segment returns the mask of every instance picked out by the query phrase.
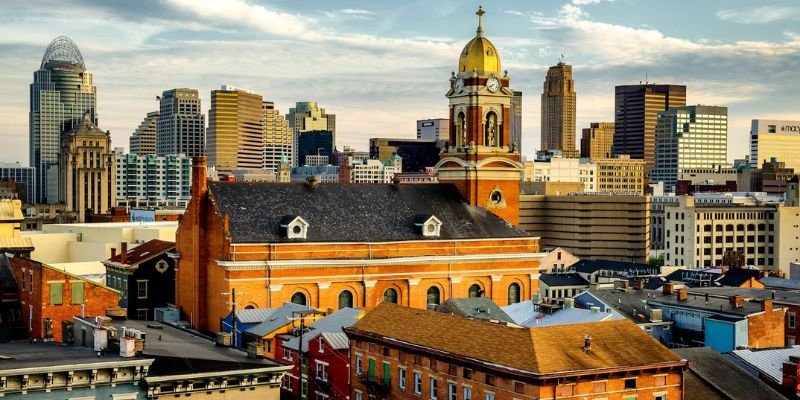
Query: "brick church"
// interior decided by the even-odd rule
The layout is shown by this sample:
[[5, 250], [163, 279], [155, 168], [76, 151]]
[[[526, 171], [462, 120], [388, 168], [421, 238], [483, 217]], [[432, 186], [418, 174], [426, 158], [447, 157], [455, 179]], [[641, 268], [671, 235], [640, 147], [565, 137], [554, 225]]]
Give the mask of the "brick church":
[[271, 308], [286, 302], [305, 304], [325, 310], [336, 310], [343, 307], [371, 307], [385, 301], [423, 309], [452, 297], [489, 297], [500, 306], [530, 299], [537, 289], [542, 257], [538, 240], [515, 226], [519, 219], [519, 192], [522, 167], [517, 147], [510, 143], [509, 111], [512, 94], [507, 73], [501, 73], [500, 53], [483, 34], [480, 9], [477, 33], [460, 54], [458, 72], [453, 72], [447, 87], [451, 119], [450, 139], [437, 165], [440, 184], [355, 184], [207, 182], [205, 158], [193, 159], [192, 199], [179, 224], [175, 255], [178, 259], [175, 299], [184, 319], [200, 330], [215, 331], [231, 309], [231, 294], [235, 289], [237, 308]]

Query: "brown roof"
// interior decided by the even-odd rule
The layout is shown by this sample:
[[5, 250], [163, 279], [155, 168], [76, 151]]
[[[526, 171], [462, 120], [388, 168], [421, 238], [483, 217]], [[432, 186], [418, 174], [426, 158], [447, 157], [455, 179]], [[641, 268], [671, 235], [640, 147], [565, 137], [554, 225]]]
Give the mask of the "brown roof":
[[[630, 321], [624, 320], [530, 328], [517, 328], [430, 311], [410, 308], [389, 303], [382, 303], [352, 326], [351, 332], [391, 339], [501, 366], [525, 371], [535, 374], [550, 374], [601, 369], [646, 367], [664, 363], [679, 364], [681, 359]], [[591, 335], [591, 351], [583, 351], [585, 334]]]
[[[140, 245], [127, 251], [127, 259], [126, 265], [135, 265], [175, 248], [175, 243], [173, 242], [165, 241], [154, 239]], [[120, 253], [106, 261], [108, 262], [122, 264], [122, 254]]]

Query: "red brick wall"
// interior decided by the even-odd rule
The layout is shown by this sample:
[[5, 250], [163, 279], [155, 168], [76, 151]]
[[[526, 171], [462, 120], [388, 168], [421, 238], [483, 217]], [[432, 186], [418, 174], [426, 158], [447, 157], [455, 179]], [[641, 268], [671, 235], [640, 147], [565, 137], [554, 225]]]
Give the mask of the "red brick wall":
[[748, 343], [751, 348], [759, 348], [782, 347], [785, 343], [785, 312], [782, 308], [773, 310], [771, 304], [769, 309], [761, 314], [750, 316], [748, 319]]
[[[53, 323], [53, 341], [62, 342], [62, 321], [72, 321], [73, 317], [81, 315], [81, 304], [72, 304], [72, 282], [83, 282], [84, 300], [83, 311], [85, 316], [105, 316], [107, 309], [118, 307], [120, 295], [116, 290], [70, 275], [32, 260], [18, 256], [11, 259], [11, 267], [20, 284], [24, 272], [26, 284], [25, 288], [20, 288], [20, 298], [23, 303], [23, 317], [26, 326], [31, 326], [30, 338], [43, 339], [45, 335], [43, 321], [49, 317]], [[62, 282], [62, 305], [50, 305], [50, 283]], [[32, 295], [28, 288], [31, 270], [34, 271], [34, 285]]]

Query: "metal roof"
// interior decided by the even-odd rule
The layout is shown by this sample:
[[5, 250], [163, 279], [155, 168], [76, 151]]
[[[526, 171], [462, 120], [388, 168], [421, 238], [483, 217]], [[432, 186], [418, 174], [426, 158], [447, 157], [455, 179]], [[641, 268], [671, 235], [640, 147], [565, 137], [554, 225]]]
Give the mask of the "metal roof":
[[794, 279], [787, 279], [775, 277], [764, 277], [759, 280], [759, 282], [770, 288], [793, 289], [800, 289], [800, 280]]
[[791, 347], [778, 349], [756, 350], [754, 351], [750, 349], [742, 350], [735, 350], [731, 353], [750, 366], [758, 370], [763, 375], [775, 383], [782, 384], [782, 371], [783, 363], [789, 361], [789, 356], [800, 356], [800, 346], [793, 346]]
[[349, 339], [345, 333], [327, 332], [322, 332], [321, 335], [334, 349], [341, 350], [349, 348]]
[[310, 310], [313, 308], [306, 306], [287, 302], [280, 307], [274, 310], [265, 321], [249, 329], [245, 330], [246, 333], [261, 337], [265, 336], [270, 333], [290, 323], [291, 321], [292, 313], [296, 311]]
[[259, 308], [257, 309], [242, 309], [236, 311], [236, 316], [237, 322], [244, 323], [260, 323], [268, 320], [270, 316], [277, 308]]
[[[351, 308], [343, 308], [309, 325], [310, 332], [303, 334], [303, 352], [307, 351], [309, 342], [319, 335], [319, 333], [343, 333], [342, 328], [352, 326], [363, 314], [362, 310]], [[291, 339], [284, 343], [283, 347], [293, 350], [298, 350], [299, 342], [299, 336]]]

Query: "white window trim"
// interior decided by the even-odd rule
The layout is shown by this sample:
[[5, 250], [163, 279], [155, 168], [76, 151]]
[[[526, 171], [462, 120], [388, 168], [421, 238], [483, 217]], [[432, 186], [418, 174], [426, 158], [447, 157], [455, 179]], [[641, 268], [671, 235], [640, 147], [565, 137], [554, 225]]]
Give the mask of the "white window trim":
[[[148, 280], [137, 280], [137, 299], [147, 299], [149, 294], [149, 284]], [[143, 297], [140, 292], [140, 283], [144, 283], [144, 284], [145, 293]]]
[[406, 367], [398, 367], [398, 385], [399, 389], [404, 390], [406, 389]]
[[[421, 396], [422, 392], [422, 372], [420, 371], [415, 371], [413, 372], [414, 380], [414, 394], [417, 395]], [[416, 379], [419, 378], [419, 380]]]
[[431, 400], [437, 400], [438, 398], [436, 395], [438, 391], [438, 379], [434, 376], [429, 376], [429, 396]]

